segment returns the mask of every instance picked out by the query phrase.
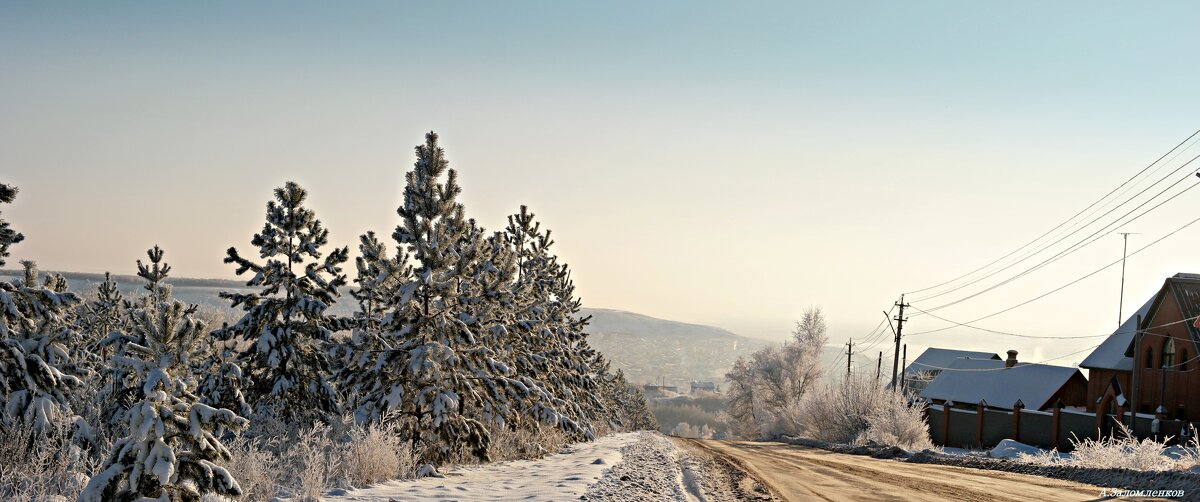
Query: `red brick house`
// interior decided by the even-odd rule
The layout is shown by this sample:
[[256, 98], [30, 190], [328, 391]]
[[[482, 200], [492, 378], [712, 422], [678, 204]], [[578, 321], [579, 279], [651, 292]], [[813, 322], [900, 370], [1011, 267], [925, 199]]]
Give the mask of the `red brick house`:
[[1194, 320], [1200, 313], [1200, 274], [1179, 273], [1167, 279], [1157, 294], [1139, 310], [1141, 322], [1137, 324], [1137, 314], [1131, 318], [1136, 327], [1131, 333], [1126, 323], [1080, 365], [1090, 371], [1088, 410], [1100, 408], [1107, 410], [1130, 403], [1139, 413], [1161, 413], [1170, 419], [1200, 421], [1200, 332]]

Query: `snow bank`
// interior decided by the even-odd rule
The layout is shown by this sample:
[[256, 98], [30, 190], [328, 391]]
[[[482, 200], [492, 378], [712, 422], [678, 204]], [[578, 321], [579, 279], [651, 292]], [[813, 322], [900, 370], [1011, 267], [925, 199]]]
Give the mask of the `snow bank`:
[[536, 460], [523, 460], [457, 468], [442, 473], [444, 477], [382, 483], [371, 488], [351, 490], [327, 495], [324, 501], [415, 501], [438, 500], [477, 501], [510, 500], [533, 501], [552, 501], [577, 499], [585, 493], [588, 486], [600, 479], [604, 471], [621, 461], [620, 449], [643, 437], [640, 432], [607, 435], [592, 442], [571, 445], [559, 453]]
[[1015, 458], [1022, 454], [1031, 455], [1037, 455], [1042, 453], [1041, 449], [1035, 446], [1027, 445], [1011, 439], [1004, 439], [999, 443], [990, 451], [989, 456], [993, 458]]

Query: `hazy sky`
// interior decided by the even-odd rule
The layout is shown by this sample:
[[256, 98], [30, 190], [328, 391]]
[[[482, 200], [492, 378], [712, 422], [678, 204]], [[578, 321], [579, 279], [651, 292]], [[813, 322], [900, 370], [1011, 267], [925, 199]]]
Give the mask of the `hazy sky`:
[[[310, 201], [338, 244], [351, 245], [368, 228], [391, 235], [403, 180], [424, 131], [437, 130], [460, 177], [469, 214], [494, 230], [521, 204], [529, 204], [554, 234], [587, 306], [625, 309], [664, 318], [713, 324], [756, 337], [780, 338], [808, 305], [823, 306], [836, 344], [866, 334], [900, 293], [940, 282], [990, 262], [1086, 206], [1198, 129], [1200, 8], [1184, 3], [1077, 2], [710, 3], [704, 2], [356, 2], [345, 4], [206, 2], [4, 2], [0, 7], [0, 180], [21, 187], [17, 203], [0, 210], [28, 239], [13, 249], [13, 259], [34, 258], [46, 269], [131, 273], [144, 248], [160, 243], [180, 277], [232, 277], [222, 258], [230, 244], [246, 249], [273, 188], [294, 179], [310, 190]], [[1118, 267], [1020, 309], [977, 323], [988, 328], [1042, 335], [1097, 335], [1116, 327]], [[963, 322], [1024, 301], [1121, 257], [1120, 237], [1113, 235], [1034, 274], [938, 313]], [[1199, 224], [1129, 261], [1127, 305], [1139, 306], [1174, 271], [1200, 271]], [[1098, 344], [1100, 339], [1057, 341], [1018, 339], [959, 329], [912, 338], [910, 344], [1022, 351], [1024, 361], [1051, 357]], [[1181, 197], [1130, 226], [1132, 250], [1198, 216], [1199, 191]], [[946, 325], [927, 317], [910, 322], [911, 333]], [[923, 303], [927, 308], [978, 288]]]

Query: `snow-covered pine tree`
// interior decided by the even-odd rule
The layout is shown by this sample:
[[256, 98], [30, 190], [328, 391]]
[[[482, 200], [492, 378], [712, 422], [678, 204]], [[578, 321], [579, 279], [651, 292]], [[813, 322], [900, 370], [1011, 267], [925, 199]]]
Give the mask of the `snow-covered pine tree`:
[[[82, 300], [73, 293], [66, 291], [65, 282], [60, 276], [51, 278], [43, 285], [38, 284], [36, 266], [31, 262], [25, 262], [25, 278], [9, 282], [0, 282], [0, 424], [6, 427], [23, 422], [43, 431], [55, 415], [69, 410], [69, 399], [73, 390], [80, 386], [85, 372], [71, 356], [71, 348], [79, 336], [72, 329], [74, 308]], [[4, 264], [10, 246], [21, 241], [23, 236], [11, 229], [7, 222], [0, 220], [0, 265]], [[16, 187], [0, 184], [0, 203], [12, 203], [17, 192]]]
[[551, 403], [554, 408], [564, 411], [573, 421], [587, 425], [601, 417], [603, 406], [597, 393], [596, 376], [587, 362], [592, 353], [584, 340], [583, 323], [576, 317], [581, 303], [576, 299], [566, 264], [560, 264], [550, 250], [553, 243], [548, 230], [544, 231], [526, 206], [521, 206], [518, 214], [510, 215], [504, 238], [517, 262], [517, 277], [512, 287], [516, 301], [514, 308], [517, 322], [514, 329], [518, 331], [515, 365], [517, 374], [531, 376], [542, 383], [552, 397]]
[[257, 411], [267, 412], [284, 421], [323, 419], [337, 411], [339, 402], [330, 380], [331, 372], [329, 353], [333, 331], [349, 328], [352, 323], [325, 313], [339, 295], [338, 288], [347, 284], [341, 266], [348, 258], [348, 248], [336, 248], [323, 257], [322, 247], [328, 244], [328, 233], [311, 209], [303, 206], [308, 193], [293, 181], [274, 191], [275, 200], [268, 202], [265, 226], [250, 240], [265, 261], [257, 263], [243, 257], [231, 246], [224, 262], [237, 264], [237, 275], [254, 272], [246, 285], [260, 289], [251, 293], [221, 292], [234, 308], [240, 307], [246, 312], [238, 322], [214, 331], [223, 340], [239, 338], [253, 343], [240, 354], [238, 362], [247, 381], [246, 396]]
[[217, 463], [230, 460], [230, 453], [215, 434], [221, 429], [237, 431], [245, 428], [249, 422], [230, 410], [214, 408], [198, 402], [186, 375], [200, 338], [206, 336], [204, 323], [193, 317], [194, 310], [177, 301], [163, 301], [138, 309], [133, 313], [133, 330], [144, 344], [127, 343], [125, 353], [113, 361], [127, 368], [137, 377], [140, 398], [127, 413], [127, 435], [114, 444], [100, 473], [93, 476], [79, 498], [79, 502], [93, 502], [151, 500], [178, 502], [199, 502], [206, 493], [234, 497], [241, 495], [241, 489], [231, 474]]
[[355, 316], [360, 327], [369, 332], [378, 332], [385, 310], [401, 286], [411, 279], [412, 267], [408, 262], [409, 256], [402, 247], [397, 247], [396, 256], [388, 257], [386, 246], [378, 239], [372, 230], [360, 237], [360, 256], [355, 259], [357, 276], [354, 281], [359, 287], [351, 291], [351, 295], [358, 301], [360, 307]]
[[167, 277], [172, 267], [163, 261], [164, 252], [157, 244], [146, 252], [151, 264], [145, 265], [141, 260], [137, 260], [138, 276], [146, 280], [144, 287], [148, 292], [147, 298], [153, 303], [169, 301], [170, 291], [164, 281]]
[[[24, 238], [22, 234], [17, 232], [11, 228], [8, 222], [0, 218], [0, 267], [5, 265], [5, 258], [9, 256], [9, 247], [14, 244], [21, 242]], [[13, 202], [18, 192], [17, 188], [6, 184], [0, 183], [0, 203], [9, 204]]]
[[245, 417], [249, 417], [253, 411], [242, 391], [244, 379], [243, 372], [237, 361], [236, 341], [225, 341], [216, 340], [204, 347], [205, 353], [196, 366], [194, 373], [201, 376], [197, 391], [202, 403], [213, 407], [230, 409]]
[[382, 320], [381, 347], [350, 356], [357, 369], [347, 369], [354, 379], [348, 384], [361, 398], [355, 414], [358, 421], [379, 421], [388, 416], [415, 445], [424, 461], [439, 464], [462, 450], [486, 460], [490, 439], [483, 421], [503, 421], [510, 408], [506, 399], [509, 382], [501, 376], [509, 370], [480, 339], [487, 329], [476, 316], [480, 301], [472, 292], [474, 266], [483, 245], [480, 229], [464, 216], [464, 207], [456, 200], [461, 190], [434, 133], [427, 134], [425, 143], [416, 147], [417, 160], [412, 171], [407, 173], [403, 204], [396, 210], [402, 219], [392, 237], [412, 258], [412, 277], [398, 286]]
[[57, 414], [68, 412], [71, 393], [81, 385], [86, 372], [72, 356], [71, 348], [80, 340], [72, 325], [73, 308], [82, 300], [74, 293], [54, 290], [62, 287], [61, 277], [56, 279], [51, 276], [39, 286], [36, 265], [31, 261], [22, 261], [25, 268], [24, 278], [10, 283], [0, 283], [0, 404], [3, 410], [0, 422], [7, 427], [19, 421], [30, 424], [42, 431]]

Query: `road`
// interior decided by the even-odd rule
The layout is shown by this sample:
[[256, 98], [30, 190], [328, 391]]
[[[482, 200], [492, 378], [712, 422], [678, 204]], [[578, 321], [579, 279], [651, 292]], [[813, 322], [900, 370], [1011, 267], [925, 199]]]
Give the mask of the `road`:
[[809, 501], [813, 500], [848, 501], [876, 500], [881, 501], [1017, 501], [1040, 500], [1071, 501], [1098, 500], [1102, 489], [1098, 487], [1037, 476], [939, 465], [909, 463], [836, 453], [818, 449], [781, 443], [703, 440], [685, 440], [687, 444], [733, 460], [768, 487], [774, 494], [787, 501]]

